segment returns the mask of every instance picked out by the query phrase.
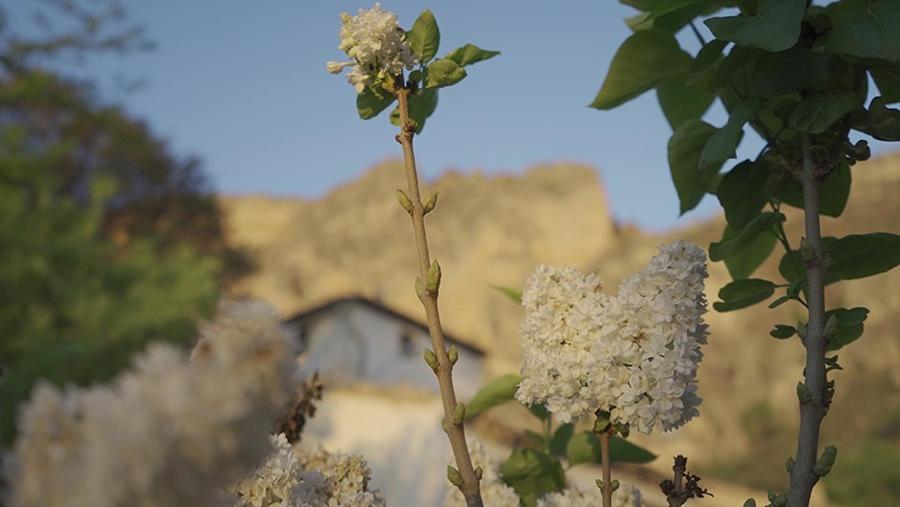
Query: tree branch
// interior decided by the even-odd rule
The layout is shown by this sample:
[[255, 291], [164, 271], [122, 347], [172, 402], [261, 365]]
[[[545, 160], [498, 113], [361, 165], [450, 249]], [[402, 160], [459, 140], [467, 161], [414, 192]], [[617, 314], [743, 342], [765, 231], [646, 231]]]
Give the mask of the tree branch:
[[821, 240], [819, 208], [819, 186], [810, 150], [810, 134], [804, 134], [802, 139], [803, 163], [801, 178], [805, 219], [805, 235], [814, 257], [805, 263], [808, 286], [808, 322], [805, 343], [806, 350], [805, 387], [810, 396], [800, 402], [800, 425], [795, 462], [791, 475], [791, 482], [788, 500], [788, 507], [803, 507], [808, 506], [812, 490], [819, 478], [814, 471], [818, 450], [820, 427], [825, 411], [826, 370], [825, 359], [826, 346], [824, 334], [825, 320], [824, 291], [824, 258]]
[[[467, 446], [463, 424], [464, 407], [457, 403], [452, 378], [453, 361], [449, 358], [441, 325], [437, 302], [440, 275], [439, 266], [432, 267], [429, 255], [424, 216], [431, 209], [426, 209], [421, 200], [412, 140], [415, 127], [409, 116], [408, 103], [409, 89], [401, 88], [396, 92], [400, 117], [401, 131], [397, 138], [403, 149], [409, 206], [407, 210], [411, 216], [418, 255], [419, 276], [416, 285], [416, 289], [425, 311], [429, 332], [431, 336], [436, 362], [431, 365], [438, 381], [444, 410], [444, 426], [454, 454], [460, 480], [457, 486], [463, 494], [469, 507], [483, 507], [479, 486], [479, 479], [473, 467]], [[437, 271], [437, 283], [429, 283], [435, 280], [434, 271]]]

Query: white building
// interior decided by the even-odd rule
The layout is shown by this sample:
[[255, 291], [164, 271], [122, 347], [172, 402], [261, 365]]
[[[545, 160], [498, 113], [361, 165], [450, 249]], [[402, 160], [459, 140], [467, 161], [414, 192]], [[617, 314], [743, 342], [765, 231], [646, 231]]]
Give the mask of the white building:
[[[387, 387], [405, 386], [439, 393], [434, 373], [424, 364], [423, 353], [426, 348], [432, 348], [431, 339], [426, 326], [422, 321], [403, 314], [380, 303], [360, 296], [349, 296], [328, 302], [300, 313], [288, 319], [286, 324], [297, 331], [304, 349], [300, 361], [305, 372], [318, 371], [327, 385], [336, 386], [362, 382]], [[454, 368], [453, 375], [456, 392], [461, 400], [467, 400], [481, 387], [485, 379], [483, 369], [484, 353], [479, 349], [463, 342], [451, 335], [444, 335], [448, 346], [455, 345], [459, 352], [459, 360]]]

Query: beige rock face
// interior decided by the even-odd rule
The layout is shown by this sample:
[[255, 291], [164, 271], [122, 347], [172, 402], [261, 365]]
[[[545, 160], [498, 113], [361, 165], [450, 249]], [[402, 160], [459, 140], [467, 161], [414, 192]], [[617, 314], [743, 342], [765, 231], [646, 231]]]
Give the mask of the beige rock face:
[[[446, 329], [487, 348], [496, 374], [516, 370], [520, 353], [517, 332], [522, 310], [488, 285], [519, 287], [537, 263], [569, 265], [599, 273], [612, 291], [623, 277], [641, 268], [661, 243], [683, 237], [704, 246], [720, 237], [724, 221], [720, 218], [662, 235], [647, 234], [632, 227], [616, 227], [596, 173], [588, 167], [564, 165], [532, 168], [519, 177], [450, 172], [425, 186], [425, 191], [440, 190], [439, 206], [427, 217], [432, 253], [442, 264], [444, 275], [440, 303]], [[409, 220], [392, 195], [403, 180], [399, 164], [387, 162], [318, 200], [278, 199], [256, 196], [223, 199], [232, 243], [252, 250], [259, 270], [234, 290], [268, 299], [286, 314], [351, 291], [373, 297], [412, 315], [422, 314], [413, 290], [416, 261]], [[789, 303], [772, 312], [761, 305], [737, 312], [708, 314], [712, 334], [701, 371], [702, 416], [674, 434], [635, 439], [647, 444], [664, 457], [682, 451], [709, 468], [762, 449], [764, 444], [774, 446], [779, 454], [766, 458], [778, 467], [793, 450], [792, 434], [796, 423], [796, 384], [801, 375], [803, 351], [796, 338], [782, 342], [767, 336], [774, 323], [795, 324], [803, 315], [802, 308]], [[884, 425], [900, 420], [896, 409], [900, 404], [900, 343], [896, 333], [900, 324], [900, 268], [886, 275], [829, 286], [828, 307], [867, 306], [871, 311], [863, 338], [839, 353], [846, 372], [838, 372], [836, 408], [826, 420], [825, 438], [839, 443], [882, 431]], [[900, 232], [900, 155], [892, 155], [853, 168], [854, 188], [846, 211], [840, 219], [824, 219], [823, 234], [834, 236], [877, 231]], [[710, 265], [709, 302], [730, 278], [722, 262]], [[802, 218], [798, 210], [787, 210], [787, 228], [796, 248], [802, 233]], [[777, 280], [778, 253], [753, 276]], [[667, 458], [655, 462], [662, 473], [671, 467]], [[781, 432], [788, 440], [773, 442]]]

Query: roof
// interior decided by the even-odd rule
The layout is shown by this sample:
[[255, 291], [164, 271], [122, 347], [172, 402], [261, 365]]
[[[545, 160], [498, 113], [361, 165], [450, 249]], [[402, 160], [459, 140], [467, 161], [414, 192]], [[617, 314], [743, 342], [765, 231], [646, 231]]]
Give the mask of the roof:
[[[349, 295], [330, 300], [321, 304], [299, 312], [284, 321], [289, 324], [316, 318], [331, 311], [337, 306], [343, 304], [359, 304], [404, 322], [419, 329], [425, 333], [429, 332], [426, 324], [421, 321], [379, 302], [360, 295]], [[444, 331], [444, 337], [446, 342], [478, 355], [485, 355], [484, 349], [459, 339], [457, 336]]]

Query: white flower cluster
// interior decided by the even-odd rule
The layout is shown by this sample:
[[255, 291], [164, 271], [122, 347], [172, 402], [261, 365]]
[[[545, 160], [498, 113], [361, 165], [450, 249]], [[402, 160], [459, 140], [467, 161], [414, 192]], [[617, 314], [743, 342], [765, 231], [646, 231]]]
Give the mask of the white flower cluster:
[[411, 69], [416, 63], [415, 57], [405, 40], [405, 31], [399, 26], [396, 14], [381, 9], [380, 4], [376, 3], [372, 9], [360, 9], [355, 17], [345, 13], [341, 13], [340, 48], [350, 57], [350, 61], [344, 62], [329, 61], [326, 68], [330, 73], [338, 74], [346, 67], [352, 67], [347, 77], [358, 93], [362, 93], [365, 87], [401, 74], [404, 69]]
[[273, 450], [267, 459], [253, 474], [238, 485], [234, 492], [240, 497], [238, 507], [384, 507], [384, 501], [377, 492], [368, 491], [369, 470], [361, 457], [332, 454], [320, 449], [311, 453], [294, 449], [283, 434], [271, 437]]
[[680, 241], [663, 247], [644, 269], [623, 281], [616, 295], [602, 293], [600, 282], [594, 274], [583, 275], [572, 268], [538, 267], [528, 280], [523, 295], [526, 316], [521, 327], [524, 361], [517, 399], [526, 404], [543, 404], [563, 422], [591, 415], [598, 409], [610, 412], [613, 420], [648, 434], [658, 424], [665, 431], [677, 428], [699, 413], [696, 376], [708, 332], [702, 317], [706, 310], [703, 282], [707, 275], [704, 252], [697, 246]]
[[[550, 493], [538, 499], [537, 507], [594, 507], [602, 505], [602, 494], [599, 488], [593, 488], [587, 491], [571, 488], [560, 492]], [[643, 507], [643, 501], [639, 490], [635, 486], [622, 485], [613, 492], [612, 499], [612, 507]]]
[[[519, 498], [515, 490], [503, 482], [500, 477], [500, 463], [486, 452], [482, 443], [473, 439], [468, 446], [474, 468], [481, 467], [483, 475], [480, 484], [481, 493], [484, 505], [502, 507], [516, 507], [520, 505]], [[444, 503], [444, 507], [466, 507], [466, 502], [464, 497], [457, 487], [448, 484]]]
[[[469, 441], [469, 448], [474, 467], [482, 467], [483, 475], [480, 483], [483, 502], [486, 506], [497, 507], [518, 507], [521, 501], [515, 490], [503, 482], [500, 476], [500, 462], [488, 455], [480, 441]], [[570, 488], [560, 492], [550, 493], [538, 499], [537, 507], [593, 507], [602, 504], [602, 498], [598, 487], [586, 492], [575, 488]], [[613, 507], [642, 507], [640, 492], [634, 486], [622, 485], [613, 493]], [[444, 507], [466, 507], [466, 502], [458, 488], [448, 485]]]
[[225, 303], [215, 321], [202, 327], [201, 338], [190, 362], [181, 350], [169, 344], [153, 344], [137, 357], [131, 370], [120, 375], [110, 384], [87, 388], [67, 387], [64, 391], [47, 384], [38, 385], [21, 416], [15, 450], [13, 478], [13, 505], [20, 507], [88, 507], [190, 505], [200, 507], [223, 505], [223, 496], [229, 487], [248, 474], [267, 454], [266, 442], [273, 423], [289, 396], [295, 362], [289, 337], [283, 332], [276, 314], [266, 306], [253, 303]]

